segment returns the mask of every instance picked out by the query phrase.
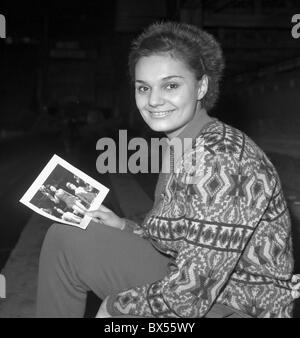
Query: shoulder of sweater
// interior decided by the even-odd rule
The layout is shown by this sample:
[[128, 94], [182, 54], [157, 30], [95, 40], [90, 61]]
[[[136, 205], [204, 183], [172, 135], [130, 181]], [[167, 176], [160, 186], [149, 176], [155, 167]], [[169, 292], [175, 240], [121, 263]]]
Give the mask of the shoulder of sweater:
[[218, 120], [217, 122], [210, 125], [204, 132], [199, 134], [195, 141], [195, 146], [192, 151], [205, 151], [210, 153], [213, 155], [220, 155], [224, 154], [238, 158], [242, 161], [250, 158], [254, 161], [260, 162], [262, 158], [266, 157], [264, 152], [250, 137], [240, 130], [236, 128], [226, 124]]
[[194, 153], [201, 158], [205, 160], [205, 164], [208, 159], [213, 159], [214, 157], [225, 158], [228, 160], [232, 160], [241, 165], [247, 165], [248, 169], [252, 168], [255, 171], [264, 174], [273, 187], [279, 182], [280, 182], [278, 174], [274, 166], [262, 149], [248, 136], [238, 129], [219, 121], [212, 124], [196, 137], [194, 147], [190, 148], [185, 154], [185, 158], [191, 158]]

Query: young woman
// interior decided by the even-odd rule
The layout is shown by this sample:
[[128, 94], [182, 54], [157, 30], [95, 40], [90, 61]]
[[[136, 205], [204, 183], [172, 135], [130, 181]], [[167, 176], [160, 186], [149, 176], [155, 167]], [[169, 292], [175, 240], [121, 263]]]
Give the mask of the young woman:
[[276, 170], [263, 152], [244, 133], [210, 117], [207, 113], [214, 105], [218, 97], [219, 83], [224, 65], [221, 49], [213, 37], [205, 32], [191, 25], [176, 23], [163, 23], [150, 26], [133, 44], [129, 59], [130, 71], [135, 84], [136, 104], [143, 118], [151, 129], [165, 133], [170, 140], [191, 138], [192, 142], [178, 159], [171, 150], [171, 173], [160, 174], [156, 189], [154, 206], [140, 225], [122, 218], [103, 206], [89, 214], [95, 219], [84, 232], [76, 228], [53, 225], [48, 232], [43, 245], [40, 261], [37, 316], [46, 316], [83, 317], [87, 290], [93, 290], [103, 301], [96, 317], [125, 316], [162, 317], [288, 317], [292, 315], [293, 296], [298, 296], [292, 275], [293, 265], [290, 219]]

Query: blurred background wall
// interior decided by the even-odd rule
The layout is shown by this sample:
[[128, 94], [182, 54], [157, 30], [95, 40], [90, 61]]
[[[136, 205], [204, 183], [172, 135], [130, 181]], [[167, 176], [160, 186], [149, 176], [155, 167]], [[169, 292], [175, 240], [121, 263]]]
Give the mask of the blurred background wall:
[[152, 22], [166, 20], [178, 20], [193, 23], [215, 35], [222, 45], [227, 65], [222, 86], [222, 97], [214, 114], [225, 120], [238, 126], [242, 125], [250, 132], [296, 132], [299, 121], [297, 110], [300, 104], [299, 92], [300, 40], [293, 38], [291, 32], [293, 25], [291, 19], [294, 14], [300, 11], [298, 1], [283, 1], [249, 0], [242, 1], [178, 0], [126, 1], [122, 0], [104, 1], [33, 1], [21, 2], [2, 0], [0, 11], [7, 17], [7, 39], [0, 39], [0, 113], [0, 119], [2, 134], [6, 132], [30, 131], [34, 128], [43, 128], [42, 119], [46, 119], [45, 109], [49, 112], [59, 105], [68, 103], [81, 104], [82, 114], [87, 115], [93, 110], [107, 117], [118, 117], [129, 126], [143, 125], [135, 107], [132, 89], [129, 85], [127, 70], [127, 59], [130, 42], [142, 29]]

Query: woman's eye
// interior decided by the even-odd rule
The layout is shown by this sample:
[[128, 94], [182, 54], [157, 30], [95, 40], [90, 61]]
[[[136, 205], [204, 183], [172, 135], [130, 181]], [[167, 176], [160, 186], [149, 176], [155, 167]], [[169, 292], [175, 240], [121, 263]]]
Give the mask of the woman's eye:
[[149, 89], [148, 87], [144, 86], [140, 86], [136, 88], [138, 92], [143, 93], [147, 92]]
[[180, 86], [176, 83], [170, 83], [166, 85], [166, 89], [170, 90], [175, 89], [176, 89]]

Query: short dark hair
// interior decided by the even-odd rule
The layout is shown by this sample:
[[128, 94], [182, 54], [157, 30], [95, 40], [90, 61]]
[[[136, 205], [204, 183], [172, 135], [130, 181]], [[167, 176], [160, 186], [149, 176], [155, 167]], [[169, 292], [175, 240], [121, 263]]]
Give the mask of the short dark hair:
[[208, 90], [202, 101], [203, 107], [209, 110], [215, 105], [219, 95], [219, 84], [225, 64], [221, 47], [212, 35], [204, 31], [193, 25], [175, 22], [165, 22], [161, 23], [156, 23], [151, 25], [133, 41], [129, 57], [129, 70], [131, 79], [134, 81], [135, 67], [140, 58], [156, 54], [168, 53], [184, 62], [191, 70], [195, 74], [197, 79], [200, 80], [205, 73], [208, 78]]

